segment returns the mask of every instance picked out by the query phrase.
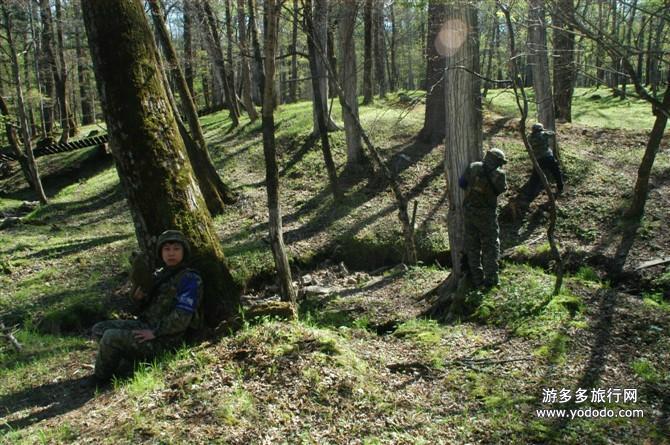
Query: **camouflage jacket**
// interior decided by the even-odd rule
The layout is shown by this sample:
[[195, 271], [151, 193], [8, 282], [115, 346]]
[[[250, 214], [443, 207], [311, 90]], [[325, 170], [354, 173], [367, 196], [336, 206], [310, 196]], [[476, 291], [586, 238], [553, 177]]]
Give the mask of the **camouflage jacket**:
[[556, 134], [552, 131], [542, 131], [538, 132], [533, 132], [528, 136], [528, 141], [532, 148], [535, 156], [537, 160], [554, 155], [549, 145], [549, 139]]
[[202, 298], [203, 288], [201, 278], [195, 270], [184, 268], [175, 271], [167, 268], [161, 268], [154, 273], [154, 285], [148, 296], [141, 314], [139, 318], [149, 324], [157, 338], [175, 336], [182, 334], [190, 327], [196, 329], [200, 327], [202, 318], [199, 308]]
[[500, 169], [488, 170], [482, 162], [473, 162], [467, 168], [465, 172], [459, 181], [459, 185], [465, 190], [464, 207], [469, 208], [482, 208], [495, 209], [497, 204], [497, 196], [504, 192], [507, 188], [506, 177], [505, 173]]

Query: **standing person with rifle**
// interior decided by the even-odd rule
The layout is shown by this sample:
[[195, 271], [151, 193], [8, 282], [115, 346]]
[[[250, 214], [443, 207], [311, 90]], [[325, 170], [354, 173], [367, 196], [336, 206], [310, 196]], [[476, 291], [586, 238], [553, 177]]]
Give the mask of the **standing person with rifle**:
[[498, 272], [499, 268], [498, 261], [500, 253], [499, 228], [497, 218], [497, 197], [507, 190], [506, 176], [504, 171], [500, 168], [507, 162], [504, 152], [497, 148], [492, 148], [485, 154], [483, 162], [474, 162], [470, 164], [459, 180], [459, 186], [465, 190], [464, 207], [465, 229], [465, 238], [464, 247], [470, 274], [474, 286], [489, 288], [499, 284]]
[[[554, 155], [549, 143], [551, 138], [555, 137], [555, 131], [544, 130], [544, 126], [540, 123], [536, 123], [532, 126], [531, 133], [528, 137], [528, 141], [538, 162], [539, 165], [545, 173], [550, 173], [556, 183], [557, 189], [557, 195], [562, 194], [564, 186], [562, 174], [559, 164]], [[534, 169], [531, 176], [523, 188], [524, 192], [522, 194], [525, 207], [529, 206], [531, 202], [535, 199], [542, 189], [542, 185], [538, 174]]]

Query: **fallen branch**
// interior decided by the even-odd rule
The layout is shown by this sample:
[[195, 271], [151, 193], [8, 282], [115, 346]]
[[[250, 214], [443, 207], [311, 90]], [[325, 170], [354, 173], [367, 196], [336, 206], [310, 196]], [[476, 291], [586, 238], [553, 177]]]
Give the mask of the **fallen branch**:
[[5, 327], [4, 323], [0, 321], [0, 333], [1, 331], [3, 338], [4, 336], [17, 352], [21, 352], [23, 348], [22, 346], [14, 336], [10, 329]]
[[635, 268], [636, 271], [659, 265], [670, 263], [670, 257], [665, 257], [667, 258], [660, 258], [653, 260], [647, 261], [642, 263]]

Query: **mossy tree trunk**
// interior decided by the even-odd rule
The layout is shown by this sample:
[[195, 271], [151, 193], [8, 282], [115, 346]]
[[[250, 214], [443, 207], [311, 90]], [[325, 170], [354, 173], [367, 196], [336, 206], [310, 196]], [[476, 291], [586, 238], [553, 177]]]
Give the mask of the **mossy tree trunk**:
[[177, 87], [183, 111], [186, 117], [190, 131], [190, 136], [195, 143], [191, 144], [185, 140], [190, 160], [208, 208], [213, 215], [220, 214], [223, 210], [224, 204], [231, 204], [235, 202], [235, 198], [233, 194], [220, 177], [213, 164], [208, 151], [206, 142], [197, 115], [197, 111], [184, 75], [179, 65], [177, 55], [169, 35], [167, 27], [163, 18], [163, 13], [158, 0], [150, 0], [149, 3], [155, 28], [168, 65], [172, 69], [174, 82]]
[[84, 21], [110, 138], [112, 152], [132, 216], [139, 245], [148, 258], [154, 258], [157, 236], [166, 229], [182, 230], [193, 246], [192, 265], [201, 272], [205, 283], [205, 314], [210, 326], [237, 313], [239, 302], [239, 290], [228, 269], [208, 211], [198, 185], [166, 94], [156, 58], [158, 53], [140, 0], [90, 0], [82, 2]]
[[275, 148], [274, 117], [275, 60], [278, 36], [278, 23], [281, 4], [274, 0], [265, 0], [265, 26], [264, 46], [265, 64], [262, 117], [264, 154], [266, 166], [266, 180], [269, 216], [270, 241], [280, 284], [282, 301], [288, 301], [295, 310], [296, 298], [296, 291], [292, 283], [291, 272], [283, 239], [281, 209], [279, 198], [279, 179]]
[[436, 45], [436, 41], [444, 20], [446, 12], [446, 4], [440, 0], [430, 0], [428, 6], [428, 29], [426, 47], [426, 75], [427, 91], [424, 124], [417, 138], [427, 143], [434, 144], [442, 142], [445, 136], [446, 116], [445, 118], [444, 74], [445, 60], [444, 55], [439, 53]]

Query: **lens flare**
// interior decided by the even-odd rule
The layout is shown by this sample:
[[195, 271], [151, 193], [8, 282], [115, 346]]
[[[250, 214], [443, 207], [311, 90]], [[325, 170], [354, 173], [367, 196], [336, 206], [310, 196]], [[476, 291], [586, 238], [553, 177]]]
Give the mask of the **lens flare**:
[[467, 37], [468, 31], [468, 26], [461, 20], [455, 18], [444, 23], [435, 41], [435, 47], [439, 54], [443, 56], [451, 56], [455, 54], [462, 45]]

